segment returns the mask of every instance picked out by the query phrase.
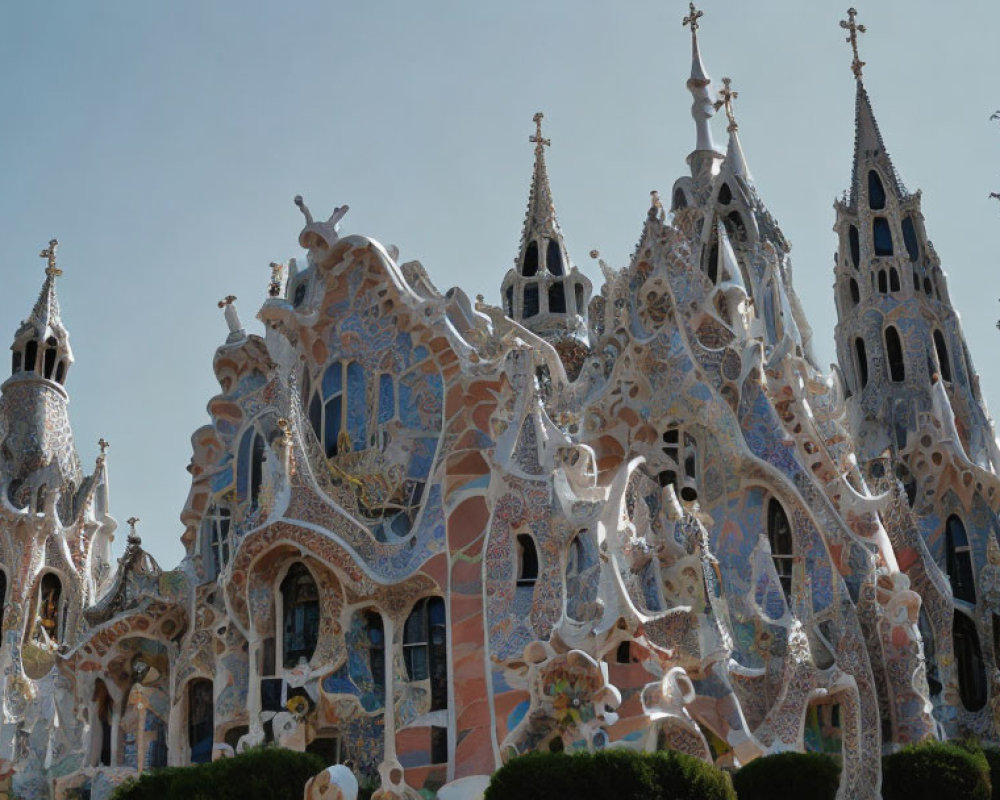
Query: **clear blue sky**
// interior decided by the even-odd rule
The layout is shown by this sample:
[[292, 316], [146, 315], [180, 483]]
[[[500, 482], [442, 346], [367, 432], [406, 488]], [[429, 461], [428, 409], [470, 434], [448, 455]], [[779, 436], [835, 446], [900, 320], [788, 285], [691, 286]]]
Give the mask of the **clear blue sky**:
[[[399, 245], [403, 260], [420, 259], [441, 290], [457, 284], [494, 300], [517, 247], [530, 175], [532, 114], [544, 110], [550, 175], [570, 255], [599, 284], [587, 252], [595, 246], [612, 265], [625, 265], [640, 231], [651, 188], [668, 192], [695, 140], [684, 83], [689, 69], [689, 36], [679, 23], [688, 5], [677, 0], [428, 1], [137, 3], [92, 1], [0, 4], [0, 253], [5, 285], [0, 297], [0, 334], [10, 337], [35, 300], [44, 272], [37, 253], [53, 235], [60, 239], [60, 298], [77, 360], [68, 380], [74, 429], [84, 466], [91, 469], [99, 435], [111, 441], [112, 511], [120, 521], [137, 514], [146, 547], [167, 567], [181, 558], [179, 514], [189, 487], [190, 433], [208, 421], [205, 404], [218, 389], [210, 362], [227, 329], [215, 301], [231, 292], [248, 327], [265, 295], [271, 261], [300, 255], [296, 237], [303, 221], [291, 198], [301, 192], [318, 217], [346, 201], [352, 208], [341, 228]], [[889, 150], [908, 187], [925, 191], [923, 208], [990, 405], [1000, 414], [1000, 368], [995, 365], [1000, 288], [995, 255], [1000, 205], [986, 196], [1000, 187], [1000, 125], [987, 119], [1000, 105], [1000, 2], [963, 2], [961, 13], [928, 0], [873, 0], [859, 8], [866, 82]], [[833, 201], [848, 184], [853, 140], [853, 88], [849, 50], [838, 24], [848, 3], [811, 0], [706, 1], [700, 34], [706, 66], [713, 79], [732, 76], [743, 143], [759, 189], [791, 241], [797, 287], [814, 328], [817, 353], [824, 364], [833, 360]], [[724, 146], [725, 126], [716, 119], [716, 139]]]

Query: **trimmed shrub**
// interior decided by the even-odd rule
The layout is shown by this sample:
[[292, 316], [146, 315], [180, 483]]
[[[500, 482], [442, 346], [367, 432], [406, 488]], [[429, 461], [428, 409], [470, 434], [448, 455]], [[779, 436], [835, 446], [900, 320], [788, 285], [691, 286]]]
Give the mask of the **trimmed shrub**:
[[811, 800], [834, 800], [839, 786], [841, 767], [831, 756], [819, 753], [784, 752], [755, 759], [739, 770], [734, 777], [733, 781], [739, 800], [771, 800], [778, 797], [799, 797]]
[[938, 800], [942, 798], [969, 800], [990, 800], [992, 793], [989, 764], [986, 756], [976, 746], [930, 741], [908, 746], [883, 758], [882, 800]]
[[537, 752], [514, 758], [494, 774], [485, 795], [485, 800], [554, 800], [584, 798], [595, 800], [674, 800], [680, 796], [688, 800], [737, 800], [727, 776], [719, 770], [693, 757], [670, 751], [647, 754], [625, 749], [612, 749], [597, 752], [572, 754]]
[[154, 770], [122, 785], [112, 794], [112, 800], [301, 800], [306, 782], [327, 766], [319, 756], [275, 747], [250, 749], [237, 757], [221, 759], [211, 763]]

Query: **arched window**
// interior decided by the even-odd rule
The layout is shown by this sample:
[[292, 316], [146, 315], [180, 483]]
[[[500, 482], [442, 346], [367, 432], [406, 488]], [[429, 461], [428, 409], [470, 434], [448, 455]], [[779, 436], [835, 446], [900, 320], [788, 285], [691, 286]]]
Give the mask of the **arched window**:
[[237, 492], [240, 502], [248, 502], [248, 510], [252, 511], [256, 509], [258, 505], [259, 495], [263, 480], [263, 463], [266, 447], [264, 437], [255, 426], [251, 426], [244, 433], [240, 443], [237, 466]]
[[368, 610], [362, 613], [367, 634], [368, 662], [374, 686], [374, 693], [382, 705], [385, 701], [385, 647], [384, 624], [381, 614], [374, 610]]
[[429, 596], [418, 601], [406, 621], [404, 628], [403, 651], [407, 674], [410, 681], [430, 680], [431, 698], [430, 711], [447, 708], [447, 656], [445, 610], [443, 599]]
[[876, 256], [891, 256], [893, 253], [893, 248], [891, 230], [887, 219], [883, 217], [875, 217], [872, 224], [874, 251]]
[[714, 284], [718, 283], [719, 272], [718, 268], [719, 256], [719, 246], [717, 238], [714, 233], [709, 251], [705, 267], [708, 278]]
[[55, 381], [61, 384], [64, 382], [66, 367], [66, 363], [64, 360], [60, 360], [57, 365], [55, 376]]
[[209, 763], [212, 758], [214, 731], [214, 702], [212, 681], [201, 678], [188, 682], [188, 739], [191, 763]]
[[743, 242], [747, 240], [746, 228], [742, 217], [739, 212], [734, 210], [725, 216], [724, 223], [727, 232], [731, 239], [737, 242]]
[[224, 569], [230, 558], [230, 548], [229, 537], [231, 518], [231, 510], [227, 507], [213, 504], [206, 513], [203, 519], [202, 528], [203, 554], [206, 565], [210, 564], [212, 569], [211, 576], [217, 575]]
[[941, 377], [946, 381], [950, 382], [952, 377], [949, 358], [944, 338], [940, 330], [935, 329], [933, 333], [933, 338]]
[[856, 226], [850, 224], [848, 231], [849, 247], [852, 264], [856, 270], [859, 268], [860, 258], [860, 246], [859, 233]]
[[574, 292], [576, 309], [576, 313], [582, 315], [585, 313], [586, 309], [584, 309], [584, 288], [582, 283], [577, 282], [574, 287]]
[[852, 304], [856, 306], [860, 301], [860, 293], [858, 284], [854, 278], [850, 278], [849, 285], [850, 296]]
[[539, 260], [538, 248], [536, 242], [532, 241], [528, 245], [525, 251], [522, 267], [522, 275], [529, 277], [536, 275], [538, 270]]
[[527, 319], [536, 316], [539, 312], [539, 289], [537, 283], [530, 283], [524, 286], [523, 295], [523, 318]]
[[767, 533], [771, 551], [771, 555], [779, 581], [786, 597], [790, 596], [791, 590], [793, 565], [794, 561], [792, 531], [786, 514], [780, 502], [775, 498], [770, 498], [767, 508]]
[[902, 231], [904, 244], [911, 262], [919, 261], [920, 251], [914, 224], [912, 217], [908, 215], [902, 220]]
[[56, 573], [48, 572], [43, 575], [39, 586], [37, 610], [37, 618], [44, 634], [51, 642], [58, 642], [61, 638], [61, 605], [61, 581]]
[[857, 370], [860, 387], [862, 390], [867, 385], [868, 379], [868, 367], [865, 344], [861, 337], [857, 337], [854, 341], [857, 366]]
[[898, 272], [895, 268], [890, 268], [889, 275], [889, 287], [891, 292], [899, 292], [901, 288]]
[[923, 282], [923, 286], [925, 294], [929, 297], [933, 297], [933, 290], [931, 282], [929, 278], [925, 276]]
[[718, 194], [718, 202], [724, 205], [728, 205], [732, 200], [732, 194], [728, 183], [723, 183]]
[[558, 281], [550, 285], [548, 292], [548, 309], [550, 313], [566, 313], [566, 298], [564, 285], [562, 281]]
[[20, 350], [14, 350], [12, 354], [12, 373], [16, 373], [20, 371], [22, 366], [22, 354]]
[[875, 170], [870, 170], [868, 174], [868, 187], [869, 207], [874, 210], [880, 210], [885, 208], [886, 194], [881, 180], [878, 174]]
[[325, 371], [321, 385], [314, 393], [309, 406], [309, 419], [317, 438], [322, 442], [327, 459], [350, 450], [361, 450], [367, 446], [367, 423], [369, 410], [367, 404], [365, 372], [361, 364], [355, 360], [350, 362], [334, 361]]
[[883, 294], [887, 293], [887, 276], [885, 270], [880, 270], [878, 273], [878, 291]]
[[97, 678], [94, 689], [93, 700], [98, 724], [92, 726], [93, 736], [99, 737], [99, 744], [92, 749], [92, 758], [96, 760], [95, 766], [111, 766], [112, 724], [113, 702], [103, 680]]
[[898, 332], [894, 326], [888, 326], [885, 331], [885, 342], [890, 374], [890, 380], [893, 382], [905, 382], [905, 365], [902, 348]]
[[587, 566], [586, 551], [582, 538], [582, 532], [573, 538], [570, 544], [567, 559], [567, 576], [571, 576], [579, 574]]
[[913, 287], [914, 293], [920, 292], [920, 280], [915, 267], [912, 268], [912, 273]]
[[57, 341], [51, 337], [46, 342], [46, 346], [44, 356], [44, 361], [43, 374], [45, 378], [52, 379], [53, 377], [57, 354]]
[[27, 344], [25, 350], [25, 364], [24, 369], [27, 371], [34, 371], [36, 367], [36, 362], [38, 346], [36, 341], [30, 340]]
[[556, 239], [552, 239], [548, 242], [546, 258], [546, 269], [553, 275], [558, 276], [562, 276], [564, 271], [563, 266], [562, 256], [558, 241]]
[[673, 210], [682, 209], [687, 207], [687, 201], [684, 193], [682, 189], [678, 188], [673, 192]]
[[516, 539], [518, 562], [517, 586], [533, 586], [538, 576], [538, 557], [536, 547], [532, 536], [528, 534], [519, 534]]
[[509, 285], [504, 292], [506, 303], [506, 313], [509, 317], [513, 317], [514, 311], [513, 307], [514, 303], [513, 292], [513, 285]]
[[954, 597], [975, 604], [976, 598], [971, 549], [964, 524], [957, 515], [952, 515], [947, 518], [945, 530], [946, 566]]
[[318, 639], [320, 616], [319, 610], [318, 587], [310, 572], [303, 563], [297, 562], [290, 567], [281, 585], [283, 637], [282, 641], [283, 663], [284, 668], [293, 668], [302, 663], [308, 663], [315, 651]]
[[953, 638], [955, 658], [957, 667], [960, 697], [963, 705], [968, 711], [978, 711], [985, 705], [987, 697], [987, 688], [985, 668], [975, 624], [968, 616], [956, 610], [954, 614], [953, 627]]

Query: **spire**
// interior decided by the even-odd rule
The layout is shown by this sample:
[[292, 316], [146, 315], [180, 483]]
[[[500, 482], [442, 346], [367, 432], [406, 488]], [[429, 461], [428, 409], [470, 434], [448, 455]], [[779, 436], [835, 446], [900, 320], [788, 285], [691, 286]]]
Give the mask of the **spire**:
[[710, 80], [702, 63], [699, 47], [697, 33], [699, 25], [698, 20], [704, 15], [703, 11], [697, 9], [692, 1], [689, 5], [689, 15], [684, 17], [682, 25], [691, 27], [692, 45], [692, 62], [691, 75], [687, 82], [687, 87], [693, 96], [692, 113], [696, 127], [696, 144], [695, 151], [714, 151], [715, 149], [708, 120], [713, 116], [715, 108], [708, 91]]
[[563, 239], [557, 219], [546, 167], [544, 148], [551, 145], [551, 140], [543, 137], [541, 124], [544, 116], [543, 112], [538, 112], [532, 117], [536, 127], [536, 133], [528, 138], [530, 142], [535, 144], [535, 159], [526, 215], [523, 228], [520, 246], [520, 262], [523, 268], [525, 250], [533, 240], [548, 239]]
[[719, 99], [713, 104], [716, 111], [724, 107], [729, 123], [727, 129], [729, 136], [726, 158], [726, 163], [733, 174], [752, 184], [752, 176], [747, 165], [746, 160], [738, 134], [738, 124], [735, 118], [733, 108], [733, 100], [738, 99], [739, 93], [731, 89], [731, 77], [722, 77], [723, 87], [718, 93]]
[[61, 319], [61, 313], [55, 287], [55, 279], [62, 274], [62, 270], [56, 266], [56, 253], [59, 242], [55, 239], [51, 239], [48, 246], [39, 253], [40, 257], [46, 259], [47, 265], [45, 271], [46, 278], [32, 311], [24, 325], [30, 325], [36, 332], [39, 339], [44, 340], [54, 335], [58, 338], [66, 338], [67, 334]]

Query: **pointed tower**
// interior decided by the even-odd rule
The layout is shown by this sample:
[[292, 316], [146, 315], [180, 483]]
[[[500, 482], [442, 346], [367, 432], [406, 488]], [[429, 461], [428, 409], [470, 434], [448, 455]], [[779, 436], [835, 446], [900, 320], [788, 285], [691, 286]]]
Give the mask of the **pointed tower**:
[[65, 388], [66, 377], [73, 360], [68, 333], [62, 322], [55, 284], [61, 271], [56, 265], [57, 241], [53, 239], [41, 255], [47, 262], [45, 281], [32, 311], [17, 330], [12, 346], [12, 374], [0, 387], [0, 416], [3, 420], [5, 433], [0, 449], [5, 470], [5, 487], [9, 501], [16, 507], [42, 510], [47, 493], [57, 492], [61, 498], [60, 511], [67, 512], [83, 477], [68, 418], [68, 395]]
[[908, 193], [886, 149], [862, 77], [863, 63], [857, 55], [857, 34], [866, 30], [855, 22], [854, 8], [843, 23], [854, 53], [852, 68], [856, 80], [855, 139], [850, 190], [835, 205], [839, 249], [835, 262], [836, 336], [838, 359], [845, 378], [851, 422], [857, 439], [858, 457], [865, 461], [890, 450], [899, 454], [908, 448], [908, 436], [928, 422], [920, 417], [931, 413], [935, 380], [942, 379], [966, 455], [974, 463], [990, 468], [993, 434], [979, 395], [978, 383], [956, 313], [950, 302], [946, 277], [924, 227], [920, 192]]
[[566, 363], [569, 374], [574, 374], [573, 366], [579, 357], [580, 362], [589, 345], [587, 310], [592, 290], [592, 283], [570, 260], [557, 218], [546, 168], [544, 148], [552, 143], [542, 136], [541, 125], [543, 114], [539, 112], [534, 115], [536, 133], [528, 139], [535, 144], [535, 161], [527, 208], [518, 255], [514, 268], [508, 271], [502, 283], [503, 308], [508, 316], [554, 344]]

